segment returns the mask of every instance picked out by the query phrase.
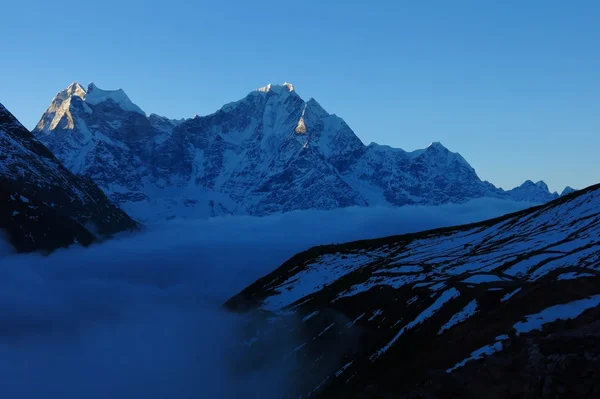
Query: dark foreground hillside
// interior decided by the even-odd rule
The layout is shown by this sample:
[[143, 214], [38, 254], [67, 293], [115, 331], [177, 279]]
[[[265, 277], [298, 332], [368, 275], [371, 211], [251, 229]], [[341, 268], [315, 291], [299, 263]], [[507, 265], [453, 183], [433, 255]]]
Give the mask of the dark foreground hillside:
[[244, 351], [252, 361], [238, 366], [243, 370], [262, 364], [290, 369], [290, 397], [391, 398], [476, 398], [599, 397], [600, 327], [596, 321], [600, 302], [600, 185], [596, 185], [535, 208], [480, 223], [407, 235], [313, 248], [296, 256], [228, 301], [227, 308], [251, 315]]
[[87, 245], [97, 237], [107, 236], [123, 231], [137, 228], [137, 224], [124, 212], [112, 203], [90, 178], [72, 174], [5, 108], [0, 103], [0, 229], [5, 231], [12, 246], [19, 252], [27, 252], [37, 250], [50, 250], [76, 243]]

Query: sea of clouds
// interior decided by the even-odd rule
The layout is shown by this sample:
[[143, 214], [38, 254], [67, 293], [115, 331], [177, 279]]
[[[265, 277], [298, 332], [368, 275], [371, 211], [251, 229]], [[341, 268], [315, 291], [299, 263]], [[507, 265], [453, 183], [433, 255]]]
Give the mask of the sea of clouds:
[[48, 256], [33, 254], [12, 254], [6, 240], [0, 237], [0, 391], [3, 397], [14, 399], [53, 398], [69, 399], [142, 398], [147, 399], [178, 398], [279, 398], [286, 381], [277, 370], [261, 369], [245, 375], [233, 372], [231, 366], [243, 318], [224, 311], [221, 306], [227, 299], [298, 252], [315, 245], [378, 237], [482, 220], [526, 208], [528, 204], [483, 198], [465, 204], [434, 207], [374, 208], [349, 208], [330, 211], [301, 211], [262, 217], [230, 217], [191, 221], [173, 221], [146, 227], [142, 232], [117, 238], [88, 248], [74, 247], [57, 251]]

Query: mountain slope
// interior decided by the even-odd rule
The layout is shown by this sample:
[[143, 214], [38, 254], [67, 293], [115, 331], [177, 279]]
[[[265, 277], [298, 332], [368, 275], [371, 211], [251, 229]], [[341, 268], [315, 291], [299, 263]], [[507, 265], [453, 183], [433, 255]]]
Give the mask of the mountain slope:
[[[556, 325], [558, 319], [575, 318], [600, 305], [600, 184], [559, 198], [545, 205], [481, 223], [400, 236], [313, 248], [296, 256], [227, 302], [228, 309], [251, 313], [246, 352], [253, 361], [264, 358], [270, 344], [285, 334], [291, 341], [286, 352], [272, 354], [269, 361], [283, 368], [294, 364], [290, 398], [300, 394], [324, 397], [402, 397], [416, 391], [443, 393], [427, 384], [449, 387], [452, 375], [472, 376], [476, 371], [476, 359], [498, 352], [499, 360], [504, 349], [526, 337], [535, 337], [543, 327]], [[456, 397], [482, 397], [466, 384], [459, 389]], [[504, 390], [492, 397], [506, 397]]]
[[7, 230], [12, 243], [17, 250], [26, 252], [38, 249], [50, 250], [77, 242], [87, 245], [95, 239], [89, 228], [99, 235], [109, 235], [138, 226], [123, 211], [113, 205], [99, 188], [87, 177], [73, 175], [28, 131], [18, 121], [5, 107], [0, 104], [0, 204], [0, 229]]
[[56, 95], [33, 132], [72, 172], [88, 175], [111, 197], [138, 219], [147, 220], [177, 217], [202, 217], [226, 214], [244, 214], [259, 215], [303, 209], [329, 209], [351, 206], [459, 203], [486, 196], [542, 203], [553, 197], [549, 194], [521, 190], [513, 195], [480, 180], [474, 170], [460, 155], [449, 151], [438, 142], [425, 149], [411, 152], [373, 144], [366, 147], [342, 119], [325, 111], [313, 98], [305, 102], [290, 84], [265, 86], [238, 101], [227, 104], [211, 115], [184, 120], [171, 120], [155, 115], [146, 116], [121, 90], [105, 91], [92, 84], [86, 89], [75, 83]]

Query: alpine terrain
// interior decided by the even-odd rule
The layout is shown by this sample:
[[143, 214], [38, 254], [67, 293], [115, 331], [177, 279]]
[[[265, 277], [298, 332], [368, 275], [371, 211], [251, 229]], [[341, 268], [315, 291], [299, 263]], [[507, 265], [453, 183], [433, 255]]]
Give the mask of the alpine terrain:
[[137, 228], [137, 224], [119, 208], [115, 206], [89, 177], [74, 175], [60, 163], [45, 146], [41, 143], [0, 103], [0, 231], [6, 230], [10, 242], [17, 251], [50, 250], [76, 243], [87, 245], [98, 237], [111, 235], [120, 231]]
[[304, 102], [291, 84], [269, 85], [252, 92], [242, 99], [225, 105], [214, 114], [183, 120], [173, 120], [153, 114], [148, 116], [121, 90], [103, 91], [91, 83], [86, 89], [76, 82], [57, 94], [33, 132], [73, 173], [89, 176], [114, 200], [140, 222], [181, 217], [205, 217], [227, 214], [261, 215], [305, 209], [329, 209], [354, 206], [461, 203], [478, 197], [497, 197], [537, 203], [543, 203], [558, 197], [558, 193], [550, 193], [543, 182], [526, 182], [523, 186], [507, 192], [479, 179], [475, 171], [461, 155], [452, 152], [437, 142], [424, 149], [411, 152], [376, 144], [364, 145], [342, 118], [325, 111], [314, 98]]
[[[256, 364], [265, 364], [290, 370], [290, 397], [357, 398], [540, 398], [583, 398], [600, 397], [600, 198], [600, 184], [567, 195], [543, 205], [480, 223], [345, 244], [314, 247], [293, 257], [272, 273], [262, 278], [228, 301], [225, 307], [250, 316], [245, 344], [241, 348], [252, 360], [238, 365], [241, 370]], [[281, 342], [284, 350], [273, 350]]]

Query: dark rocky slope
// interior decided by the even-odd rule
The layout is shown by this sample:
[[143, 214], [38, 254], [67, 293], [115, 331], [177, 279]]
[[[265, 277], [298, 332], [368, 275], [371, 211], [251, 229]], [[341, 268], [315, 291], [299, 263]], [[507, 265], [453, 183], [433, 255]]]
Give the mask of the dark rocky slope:
[[[264, 364], [290, 368], [290, 397], [376, 398], [421, 397], [431, 398], [528, 397], [594, 397], [598, 347], [597, 326], [593, 324], [600, 300], [600, 184], [559, 198], [545, 205], [480, 223], [413, 234], [335, 245], [316, 247], [295, 256], [279, 268], [250, 286], [227, 302], [227, 308], [249, 314], [247, 345], [242, 348], [251, 360], [248, 367]], [[273, 342], [286, 340], [283, 351], [274, 350]]]
[[90, 178], [72, 174], [0, 103], [0, 229], [6, 231], [13, 247], [18, 251], [50, 250], [76, 243], [87, 245], [97, 238], [109, 236], [125, 230], [137, 228], [137, 224], [125, 213], [111, 202]]

